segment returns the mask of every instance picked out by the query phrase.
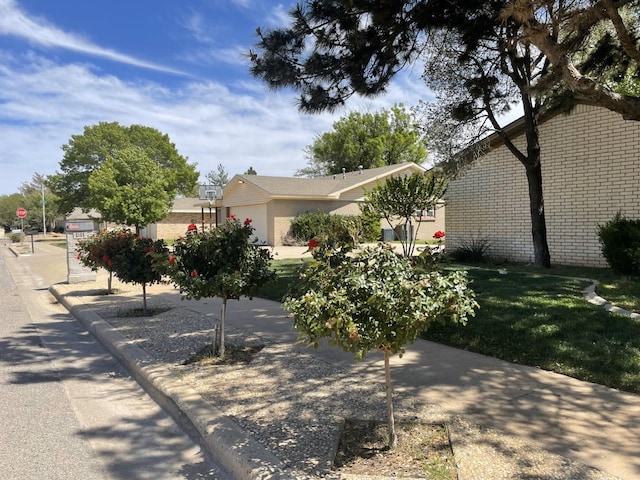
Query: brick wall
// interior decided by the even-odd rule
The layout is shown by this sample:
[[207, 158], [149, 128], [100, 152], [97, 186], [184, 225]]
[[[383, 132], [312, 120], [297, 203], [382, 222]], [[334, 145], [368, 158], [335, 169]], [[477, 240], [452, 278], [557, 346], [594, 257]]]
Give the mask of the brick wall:
[[[640, 218], [640, 152], [637, 145], [640, 134], [640, 122], [626, 121], [619, 115], [602, 108], [580, 104], [575, 107], [570, 115], [556, 115], [540, 125], [543, 185], [548, 239], [552, 263], [566, 265], [607, 266], [602, 256], [597, 235], [597, 226], [607, 222], [619, 211], [629, 218]], [[450, 182], [445, 198], [447, 203], [446, 228], [448, 250], [474, 238], [487, 239], [490, 244], [490, 255], [514, 261], [529, 262], [533, 261], [533, 253], [527, 184], [524, 168], [503, 145], [492, 150], [475, 162], [456, 179]], [[523, 148], [523, 138], [517, 138], [515, 143]]]
[[[193, 219], [198, 226], [199, 230], [201, 227], [201, 215], [199, 211], [197, 214], [191, 213], [170, 213], [167, 218], [157, 223], [156, 232], [157, 238], [167, 240], [176, 239], [185, 235], [188, 226]], [[208, 210], [205, 215], [205, 222], [209, 223]]]

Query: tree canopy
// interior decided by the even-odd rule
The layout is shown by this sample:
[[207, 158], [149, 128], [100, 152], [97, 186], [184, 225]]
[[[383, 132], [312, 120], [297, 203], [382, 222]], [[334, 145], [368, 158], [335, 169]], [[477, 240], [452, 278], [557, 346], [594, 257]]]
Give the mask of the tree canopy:
[[[4, 195], [0, 196], [0, 222], [6, 231], [20, 224], [20, 220], [16, 215], [16, 210], [19, 208], [25, 208], [25, 199], [23, 195], [19, 193], [15, 193], [10, 195]], [[31, 215], [30, 209], [27, 209], [29, 215]]]
[[62, 146], [64, 155], [60, 163], [60, 171], [48, 178], [47, 183], [53, 193], [59, 196], [59, 205], [61, 212], [71, 212], [76, 206], [87, 210], [93, 208], [100, 210], [102, 205], [92, 204], [88, 189], [89, 176], [110, 157], [127, 148], [136, 147], [162, 170], [162, 175], [166, 183], [165, 190], [172, 199], [178, 193], [187, 195], [194, 191], [199, 175], [194, 164], [189, 164], [187, 158], [180, 155], [168, 136], [153, 128], [140, 125], [123, 126], [115, 122], [100, 122], [99, 124], [85, 127], [82, 134], [72, 136], [68, 143]]
[[[616, 84], [625, 79], [634, 78], [636, 82], [640, 76], [640, 3], [632, 0], [544, 1], [513, 0], [504, 2], [497, 19], [504, 21], [513, 21], [519, 25], [518, 35], [513, 39], [522, 45], [534, 45], [550, 62], [556, 75], [573, 93], [620, 114], [627, 120], [640, 120], [640, 98], [634, 89], [619, 89]], [[593, 36], [597, 28], [606, 28], [606, 34]], [[618, 71], [613, 77], [602, 73]]]
[[138, 229], [148, 224], [157, 222], [165, 218], [170, 210], [173, 197], [169, 188], [162, 168], [156, 163], [141, 149], [137, 147], [127, 147], [110, 154], [103, 163], [90, 174], [88, 182], [89, 203], [99, 210], [104, 220], [121, 224], [134, 226]]
[[[454, 175], [481, 153], [483, 144], [480, 140], [490, 133], [497, 133], [513, 156], [523, 166], [527, 181], [535, 266], [550, 267], [551, 261], [547, 239], [543, 189], [541, 153], [538, 126], [545, 109], [558, 107], [565, 96], [562, 89], [550, 80], [549, 63], [544, 56], [537, 56], [532, 48], [504, 48], [502, 39], [519, 28], [509, 21], [477, 31], [468, 31], [472, 25], [461, 23], [456, 30], [443, 30], [432, 33], [424, 54], [426, 68], [423, 77], [427, 86], [435, 93], [437, 102], [421, 104], [423, 126], [426, 138], [441, 164], [449, 174]], [[499, 119], [515, 105], [521, 106], [523, 111], [524, 143], [517, 144]]]
[[229, 181], [229, 175], [225, 168], [222, 164], [218, 164], [216, 170], [211, 171], [206, 174], [206, 178], [210, 185], [225, 186]]
[[[459, 30], [471, 50], [484, 47], [475, 39], [481, 33], [508, 24], [511, 28], [503, 30], [500, 49], [535, 48], [534, 56], [543, 55], [553, 66], [551, 73], [570, 90], [589, 99], [597, 104], [618, 112], [628, 119], [640, 120], [640, 98], [622, 95], [611, 89], [602, 78], [588, 76], [588, 65], [580, 63], [592, 30], [599, 25], [609, 23], [613, 25], [611, 39], [602, 50], [602, 58], [615, 54], [615, 58], [627, 60], [636, 70], [640, 57], [638, 38], [638, 2], [631, 0], [587, 0], [578, 2], [518, 0], [498, 0], [489, 2], [436, 0], [394, 2], [361, 0], [325, 2], [318, 0], [308, 0], [297, 5], [290, 13], [291, 22], [289, 26], [266, 31], [257, 30], [259, 40], [256, 51], [249, 51], [252, 73], [273, 88], [291, 87], [299, 93], [299, 109], [310, 112], [335, 109], [356, 93], [367, 96], [383, 93], [394, 76], [421, 56], [434, 30]], [[626, 8], [633, 11], [629, 21], [624, 21], [620, 11]]]
[[361, 167], [366, 169], [407, 162], [421, 163], [425, 160], [427, 152], [417, 126], [411, 114], [401, 105], [396, 105], [390, 110], [383, 109], [375, 113], [352, 112], [333, 124], [333, 130], [319, 135], [307, 150], [309, 166], [296, 172], [297, 176], [319, 176], [342, 173], [343, 169], [347, 171], [356, 171]]

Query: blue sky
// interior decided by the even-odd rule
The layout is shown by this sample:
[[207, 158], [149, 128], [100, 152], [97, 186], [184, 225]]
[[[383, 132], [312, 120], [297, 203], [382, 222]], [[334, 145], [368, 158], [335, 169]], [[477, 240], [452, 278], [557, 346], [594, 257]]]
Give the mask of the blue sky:
[[272, 92], [249, 75], [247, 59], [242, 55], [256, 43], [255, 27], [270, 28], [286, 24], [286, 13], [294, 3], [253, 0], [195, 0], [178, 2], [174, 0], [0, 0], [0, 194], [14, 194], [23, 182], [29, 182], [35, 173], [49, 175], [57, 171], [62, 155], [61, 147], [88, 125], [116, 121], [124, 125], [139, 124], [153, 127], [168, 135], [181, 153], [197, 164], [203, 181], [206, 174], [222, 164], [230, 175], [244, 172], [251, 166], [261, 175], [290, 176], [306, 165], [304, 150], [317, 135], [330, 130], [334, 121], [353, 110], [376, 111], [399, 102], [411, 107], [428, 94], [417, 72], [405, 72], [391, 85], [387, 94], [373, 99], [353, 98], [344, 109], [333, 114], [308, 115], [297, 112], [293, 91]]

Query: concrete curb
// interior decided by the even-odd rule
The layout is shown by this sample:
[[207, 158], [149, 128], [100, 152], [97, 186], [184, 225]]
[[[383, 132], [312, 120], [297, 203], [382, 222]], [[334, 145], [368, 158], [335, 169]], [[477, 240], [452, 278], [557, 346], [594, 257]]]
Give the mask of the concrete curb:
[[584, 297], [589, 303], [600, 306], [609, 312], [624, 315], [636, 319], [640, 319], [640, 314], [623, 309], [612, 304], [602, 297], [598, 296], [594, 291], [599, 283], [596, 279], [578, 278], [580, 280], [591, 282], [591, 284], [583, 290]]
[[151, 397], [164, 409], [188, 432], [197, 436], [199, 441], [215, 460], [221, 464], [236, 480], [283, 480], [291, 478], [291, 474], [286, 472], [286, 466], [273, 454], [251, 437], [233, 421], [204, 401], [198, 393], [162, 368], [153, 365], [151, 358], [141, 349], [133, 345], [120, 333], [94, 311], [73, 298], [65, 295], [59, 285], [53, 285], [49, 289], [53, 296], [103, 344], [107, 350], [123, 364]]

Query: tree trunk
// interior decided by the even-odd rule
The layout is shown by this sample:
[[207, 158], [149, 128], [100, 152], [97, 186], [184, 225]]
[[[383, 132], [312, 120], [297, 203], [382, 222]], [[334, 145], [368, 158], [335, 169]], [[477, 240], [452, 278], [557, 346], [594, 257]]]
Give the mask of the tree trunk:
[[220, 329], [220, 347], [219, 354], [220, 358], [224, 358], [225, 354], [225, 339], [224, 328], [226, 315], [226, 311], [227, 299], [223, 297], [222, 302], [221, 318]]
[[142, 283], [143, 299], [143, 316], [147, 316], [147, 306], [146, 287], [146, 283]]
[[[547, 235], [544, 204], [540, 141], [539, 134], [539, 122], [540, 108], [532, 98], [528, 88], [531, 75], [521, 79], [521, 87], [525, 125], [525, 135], [527, 142], [527, 157], [521, 161], [525, 167], [528, 186], [531, 226], [534, 254], [534, 265], [538, 267], [547, 268], [551, 266], [550, 254], [547, 241]], [[514, 60], [514, 65], [518, 62]]]
[[112, 294], [112, 284], [113, 272], [110, 271], [109, 273], [108, 282], [107, 294], [109, 295]]
[[540, 162], [538, 161], [526, 167], [529, 195], [532, 232], [534, 252], [534, 266], [547, 268], [551, 267], [550, 254], [547, 241], [547, 235], [542, 184], [542, 174]]
[[390, 353], [388, 349], [384, 349], [385, 376], [386, 384], [387, 410], [387, 418], [389, 438], [388, 446], [394, 449], [397, 445], [397, 435], [395, 429], [394, 413], [393, 406], [392, 391], [390, 365]]

